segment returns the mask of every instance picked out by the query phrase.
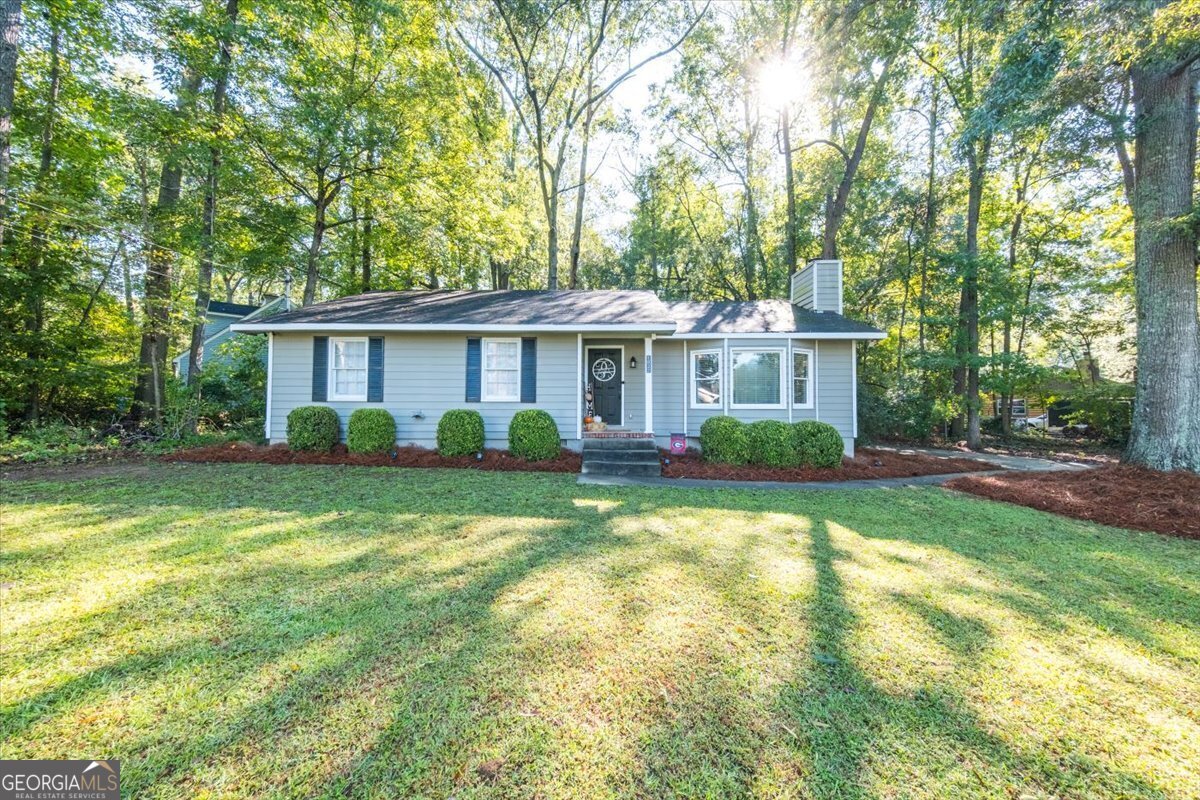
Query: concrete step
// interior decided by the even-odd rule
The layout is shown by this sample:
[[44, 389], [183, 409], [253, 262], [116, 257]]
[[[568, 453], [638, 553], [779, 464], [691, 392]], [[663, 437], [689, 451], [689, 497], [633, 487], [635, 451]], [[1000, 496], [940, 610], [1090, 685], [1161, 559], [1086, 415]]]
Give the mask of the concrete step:
[[661, 466], [657, 459], [652, 463], [648, 462], [628, 462], [602, 461], [594, 460], [584, 460], [580, 474], [591, 475], [646, 477], [661, 477]]
[[657, 450], [653, 449], [589, 449], [585, 447], [583, 451], [583, 462], [594, 460], [610, 462], [633, 463], [643, 462], [648, 463], [657, 463], [659, 458]]
[[642, 438], [585, 439], [583, 441], [583, 451], [598, 450], [643, 450], [656, 451], [657, 447], [654, 439]]

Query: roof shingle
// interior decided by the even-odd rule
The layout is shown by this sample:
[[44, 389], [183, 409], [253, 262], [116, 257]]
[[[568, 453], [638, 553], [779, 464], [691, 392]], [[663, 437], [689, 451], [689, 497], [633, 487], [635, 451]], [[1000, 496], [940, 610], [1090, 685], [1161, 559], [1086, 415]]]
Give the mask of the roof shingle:
[[664, 303], [675, 321], [677, 334], [697, 334], [701, 333], [728, 334], [777, 333], [848, 334], [876, 335], [881, 332], [869, 325], [832, 312], [821, 312], [798, 308], [786, 300], [776, 299], [754, 301], [697, 302], [677, 301]]
[[666, 308], [653, 292], [632, 290], [610, 291], [541, 291], [503, 290], [499, 291], [380, 291], [342, 298], [306, 307], [273, 317], [271, 325], [322, 324], [479, 325], [644, 325], [648, 327], [668, 327], [674, 324]]

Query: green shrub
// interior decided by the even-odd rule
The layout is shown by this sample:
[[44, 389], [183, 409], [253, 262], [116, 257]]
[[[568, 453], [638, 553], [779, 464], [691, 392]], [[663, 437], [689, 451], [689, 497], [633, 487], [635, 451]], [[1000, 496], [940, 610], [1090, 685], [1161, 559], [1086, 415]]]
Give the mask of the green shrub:
[[447, 411], [439, 421], [437, 429], [437, 449], [442, 456], [460, 456], [473, 454], [483, 450], [485, 443], [485, 431], [483, 418], [478, 411], [465, 409]]
[[292, 410], [287, 416], [287, 445], [294, 450], [309, 450], [328, 451], [338, 442], [340, 421], [337, 414], [333, 409], [326, 406], [302, 406]]
[[831, 424], [810, 420], [793, 423], [794, 442], [799, 463], [805, 466], [829, 468], [840, 468], [844, 452], [843, 440], [837, 430]]
[[749, 461], [754, 464], [776, 467], [795, 467], [799, 462], [793, 429], [785, 422], [774, 420], [760, 420], [745, 426]]
[[508, 434], [509, 450], [514, 455], [532, 461], [537, 461], [551, 459], [559, 455], [561, 447], [558, 429], [552, 417], [546, 411], [532, 409], [518, 412], [511, 421]]
[[353, 411], [348, 421], [347, 448], [352, 453], [377, 453], [390, 451], [396, 443], [396, 429], [394, 417], [386, 410], [379, 408], [361, 408]]
[[745, 464], [749, 457], [746, 425], [736, 419], [726, 416], [712, 416], [703, 423], [700, 430], [700, 442], [704, 457], [710, 461], [733, 464]]

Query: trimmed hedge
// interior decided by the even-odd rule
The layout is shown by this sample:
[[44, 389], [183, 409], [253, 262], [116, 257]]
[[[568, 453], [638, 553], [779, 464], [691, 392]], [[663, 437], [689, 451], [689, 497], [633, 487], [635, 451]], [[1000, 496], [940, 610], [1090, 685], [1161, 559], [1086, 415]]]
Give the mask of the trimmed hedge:
[[791, 426], [786, 422], [774, 420], [759, 420], [746, 426], [746, 434], [749, 460], [752, 464], [776, 467], [795, 467], [799, 462], [796, 445], [796, 437]]
[[340, 425], [339, 417], [332, 408], [325, 406], [301, 406], [292, 410], [287, 416], [287, 440], [289, 448], [296, 450], [330, 451], [338, 441]]
[[733, 417], [723, 416], [714, 416], [707, 419], [700, 427], [700, 441], [703, 455], [707, 460], [738, 465], [747, 463], [749, 459], [749, 446], [746, 425]]
[[439, 421], [436, 436], [438, 452], [444, 456], [459, 456], [470, 455], [483, 451], [485, 443], [485, 431], [483, 418], [478, 411], [466, 409], [457, 409], [445, 412]]
[[394, 418], [388, 411], [378, 408], [360, 408], [351, 413], [348, 423], [347, 448], [352, 453], [376, 453], [389, 451], [396, 445], [396, 427]]
[[561, 449], [560, 437], [555, 421], [546, 411], [531, 409], [518, 412], [510, 422], [508, 434], [509, 450], [513, 455], [532, 461], [548, 460], [558, 456]]
[[796, 452], [800, 463], [805, 466], [832, 468], [841, 468], [844, 446], [841, 436], [833, 426], [827, 423], [810, 420], [793, 423], [793, 429]]

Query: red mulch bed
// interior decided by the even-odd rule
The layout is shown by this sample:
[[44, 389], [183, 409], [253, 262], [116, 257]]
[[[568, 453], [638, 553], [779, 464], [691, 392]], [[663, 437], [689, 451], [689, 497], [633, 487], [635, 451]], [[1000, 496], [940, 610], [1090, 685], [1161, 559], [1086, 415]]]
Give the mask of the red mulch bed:
[[670, 458], [670, 463], [664, 466], [663, 477], [753, 481], [810, 482], [897, 478], [979, 471], [994, 470], [996, 466], [975, 460], [963, 458], [946, 458], [914, 453], [902, 453], [864, 448], [856, 450], [855, 458], [844, 458], [840, 469], [818, 468], [780, 468], [744, 465], [738, 466], [705, 461], [698, 451], [693, 449], [683, 456], [670, 456], [664, 451], [663, 455]]
[[481, 462], [473, 456], [443, 457], [435, 451], [413, 446], [396, 448], [394, 458], [390, 453], [372, 454], [350, 454], [343, 444], [336, 445], [331, 452], [292, 451], [285, 445], [261, 446], [244, 443], [228, 443], [185, 450], [166, 456], [165, 460], [204, 463], [248, 463], [377, 466], [420, 468], [463, 468], [490, 471], [529, 471], [563, 473], [579, 473], [581, 466], [581, 455], [564, 448], [556, 459], [537, 462], [528, 461], [498, 450], [485, 450]]
[[1200, 539], [1200, 475], [1179, 472], [1165, 473], [1127, 466], [1107, 466], [1084, 471], [1014, 473], [992, 476], [972, 476], [953, 479], [946, 484], [947, 488], [1113, 526]]

